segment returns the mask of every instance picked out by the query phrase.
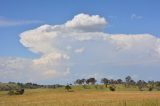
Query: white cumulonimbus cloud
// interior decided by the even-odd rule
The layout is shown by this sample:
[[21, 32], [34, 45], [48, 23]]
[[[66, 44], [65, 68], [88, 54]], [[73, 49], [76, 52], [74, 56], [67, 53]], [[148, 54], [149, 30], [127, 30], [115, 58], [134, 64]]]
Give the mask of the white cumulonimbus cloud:
[[[25, 81], [36, 81], [48, 79], [52, 79], [67, 76], [77, 76], [82, 77], [89, 76], [89, 74], [95, 74], [99, 73], [104, 76], [110, 71], [115, 70], [122, 70], [122, 67], [126, 67], [126, 69], [130, 69], [134, 67], [140, 67], [141, 69], [137, 68], [137, 70], [143, 71], [145, 66], [149, 66], [151, 67], [155, 66], [159, 69], [158, 65], [160, 57], [160, 39], [150, 34], [111, 34], [103, 32], [103, 30], [108, 23], [105, 18], [101, 17], [98, 15], [90, 15], [81, 13], [77, 15], [72, 19], [61, 25], [43, 25], [35, 29], [29, 30], [24, 32], [20, 34], [20, 40], [21, 44], [32, 52], [38, 54], [39, 58], [32, 59], [14, 58], [0, 58], [0, 66], [3, 71], [0, 76], [6, 76], [0, 78], [6, 81], [9, 75], [10, 79], [17, 80], [23, 79]], [[120, 71], [116, 72], [120, 74]]]

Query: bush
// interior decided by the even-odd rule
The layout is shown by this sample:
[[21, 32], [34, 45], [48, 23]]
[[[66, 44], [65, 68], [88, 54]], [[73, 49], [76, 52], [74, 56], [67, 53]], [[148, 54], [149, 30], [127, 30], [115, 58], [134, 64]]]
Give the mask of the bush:
[[10, 90], [8, 93], [8, 95], [23, 95], [24, 93], [24, 89], [18, 89], [16, 90]]
[[115, 91], [116, 90], [116, 86], [114, 85], [112, 85], [109, 87], [110, 91]]
[[65, 88], [68, 92], [71, 88], [72, 89], [70, 85], [66, 85]]
[[24, 89], [17, 89], [15, 94], [19, 95], [23, 95], [24, 93]]
[[151, 86], [147, 89], [150, 91], [154, 90], [153, 89], [153, 87]]

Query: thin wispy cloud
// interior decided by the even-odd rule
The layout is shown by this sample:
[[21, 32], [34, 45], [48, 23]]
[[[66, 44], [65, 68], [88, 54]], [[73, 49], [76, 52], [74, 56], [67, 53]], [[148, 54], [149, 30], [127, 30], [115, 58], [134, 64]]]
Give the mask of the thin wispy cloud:
[[13, 26], [19, 26], [24, 25], [35, 24], [42, 23], [42, 21], [36, 20], [16, 20], [7, 18], [0, 16], [0, 27], [4, 27]]
[[143, 19], [143, 16], [138, 15], [136, 14], [132, 14], [130, 18], [133, 20], [138, 20]]

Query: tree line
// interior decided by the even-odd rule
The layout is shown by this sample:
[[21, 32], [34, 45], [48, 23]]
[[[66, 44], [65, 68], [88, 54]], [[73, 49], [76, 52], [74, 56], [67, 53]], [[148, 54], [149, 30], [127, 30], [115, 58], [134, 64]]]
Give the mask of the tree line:
[[[114, 91], [116, 88], [116, 86], [114, 85], [120, 84], [127, 88], [134, 87], [139, 87], [137, 88], [141, 91], [148, 89], [150, 91], [154, 90], [152, 89], [160, 90], [160, 81], [155, 81], [153, 80], [149, 81], [139, 80], [137, 81], [133, 80], [131, 76], [127, 76], [124, 81], [121, 79], [115, 79], [117, 80], [113, 79], [103, 78], [100, 80], [101, 84], [104, 84], [107, 89], [109, 86], [109, 89]], [[96, 85], [97, 80], [94, 78], [90, 78], [86, 79], [78, 79], [73, 83], [78, 85], [82, 85], [85, 87], [83, 88], [87, 88], [84, 86], [89, 85], [95, 85], [96, 89], [97, 87], [97, 83]]]
[[3, 83], [0, 82], [0, 91], [11, 91], [12, 94], [14, 92], [15, 94], [24, 93], [24, 89], [30, 89], [45, 88], [49, 88], [54, 89], [58, 88], [63, 87], [68, 91], [73, 88], [72, 87], [72, 86], [81, 85], [85, 89], [90, 89], [90, 85], [92, 85], [97, 89], [103, 89], [104, 87], [110, 89], [111, 91], [115, 91], [118, 84], [122, 85], [126, 88], [130, 88], [132, 87], [137, 88], [141, 91], [147, 90], [151, 91], [155, 89], [156, 90], [160, 90], [160, 81], [155, 81], [153, 80], [149, 81], [139, 80], [137, 81], [133, 80], [131, 76], [128, 76], [124, 79], [126, 80], [118, 79], [114, 79], [102, 78], [99, 82], [101, 83], [96, 83], [98, 82], [97, 79], [93, 78], [81, 79], [76, 79], [73, 84], [62, 85], [60, 84], [46, 85], [42, 85], [34, 83], [28, 82], [30, 83], [17, 83], [13, 82]]

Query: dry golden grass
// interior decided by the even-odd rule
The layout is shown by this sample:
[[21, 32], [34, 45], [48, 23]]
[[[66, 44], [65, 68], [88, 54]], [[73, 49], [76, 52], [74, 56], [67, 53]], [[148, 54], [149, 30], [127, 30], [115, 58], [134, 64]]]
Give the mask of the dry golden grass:
[[36, 89], [34, 90], [27, 90], [24, 95], [19, 95], [9, 96], [5, 94], [8, 92], [0, 92], [0, 106], [160, 106], [160, 92], [150, 92], [144, 91], [146, 92], [134, 91], [124, 91], [110, 92], [106, 91], [86, 90], [70, 92], [67, 92], [62, 89], [58, 90], [44, 89]]

